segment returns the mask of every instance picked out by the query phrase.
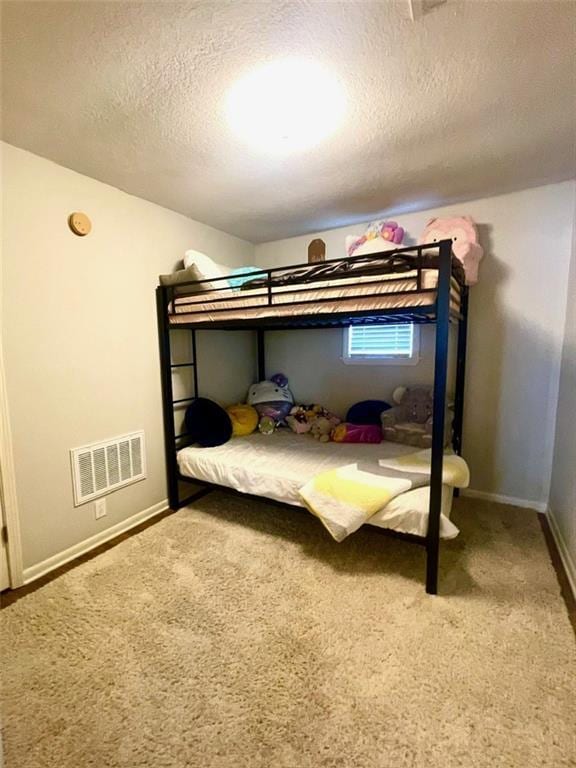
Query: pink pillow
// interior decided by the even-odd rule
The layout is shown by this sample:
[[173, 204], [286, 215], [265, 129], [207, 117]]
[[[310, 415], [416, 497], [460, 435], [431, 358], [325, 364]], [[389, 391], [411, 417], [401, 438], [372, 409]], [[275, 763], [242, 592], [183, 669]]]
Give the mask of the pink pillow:
[[358, 425], [347, 423], [343, 423], [334, 428], [332, 435], [332, 440], [336, 442], [355, 443], [380, 443], [382, 440], [382, 430], [380, 425]]

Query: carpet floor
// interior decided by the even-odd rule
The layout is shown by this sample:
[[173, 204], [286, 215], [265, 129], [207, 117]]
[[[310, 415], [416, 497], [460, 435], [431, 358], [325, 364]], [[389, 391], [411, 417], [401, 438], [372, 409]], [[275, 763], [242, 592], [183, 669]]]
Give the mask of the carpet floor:
[[424, 551], [366, 528], [337, 545], [311, 515], [216, 492], [124, 541], [2, 610], [3, 732], [6, 768], [451, 768], [557, 768], [576, 765], [576, 643], [535, 513], [468, 499], [456, 500], [454, 516], [462, 536], [441, 546], [441, 596], [426, 596], [423, 586]]

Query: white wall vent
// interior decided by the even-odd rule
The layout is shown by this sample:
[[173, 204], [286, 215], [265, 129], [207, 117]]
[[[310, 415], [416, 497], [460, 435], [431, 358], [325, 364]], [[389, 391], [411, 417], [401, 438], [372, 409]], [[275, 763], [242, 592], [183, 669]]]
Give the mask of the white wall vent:
[[119, 488], [146, 478], [144, 431], [138, 431], [119, 437], [77, 448], [71, 450], [71, 456], [75, 507], [109, 493]]

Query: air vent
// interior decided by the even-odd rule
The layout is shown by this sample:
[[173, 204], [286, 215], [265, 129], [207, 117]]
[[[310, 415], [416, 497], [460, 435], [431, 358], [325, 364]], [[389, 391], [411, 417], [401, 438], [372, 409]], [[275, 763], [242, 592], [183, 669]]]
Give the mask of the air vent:
[[85, 503], [131, 483], [144, 479], [146, 475], [144, 433], [140, 431], [112, 439], [70, 450], [71, 454], [75, 507]]

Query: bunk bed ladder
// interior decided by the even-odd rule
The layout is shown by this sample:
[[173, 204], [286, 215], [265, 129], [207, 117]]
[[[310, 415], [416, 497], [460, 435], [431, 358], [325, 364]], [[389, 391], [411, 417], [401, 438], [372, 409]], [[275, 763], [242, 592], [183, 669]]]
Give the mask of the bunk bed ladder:
[[426, 591], [430, 594], [437, 594], [438, 579], [440, 519], [442, 500], [442, 486], [444, 442], [449, 334], [450, 308], [451, 261], [451, 241], [447, 240], [439, 243], [439, 269], [436, 308], [435, 359], [433, 402], [433, 423], [431, 469], [429, 519], [426, 543], [427, 558], [426, 573]]
[[[167, 475], [168, 499], [170, 509], [176, 510], [194, 498], [198, 498], [198, 493], [184, 499], [180, 499], [178, 483], [179, 474], [177, 462], [178, 442], [186, 437], [186, 432], [176, 434], [174, 414], [174, 407], [187, 402], [192, 402], [198, 395], [198, 377], [196, 335], [195, 330], [191, 329], [191, 360], [180, 363], [172, 363], [171, 330], [185, 330], [177, 327], [171, 328], [168, 322], [168, 309], [170, 301], [167, 290], [159, 286], [156, 292], [160, 358], [163, 410], [163, 418], [165, 442], [165, 456]], [[193, 395], [184, 398], [174, 399], [172, 375], [173, 371], [182, 368], [192, 368], [193, 374]]]

